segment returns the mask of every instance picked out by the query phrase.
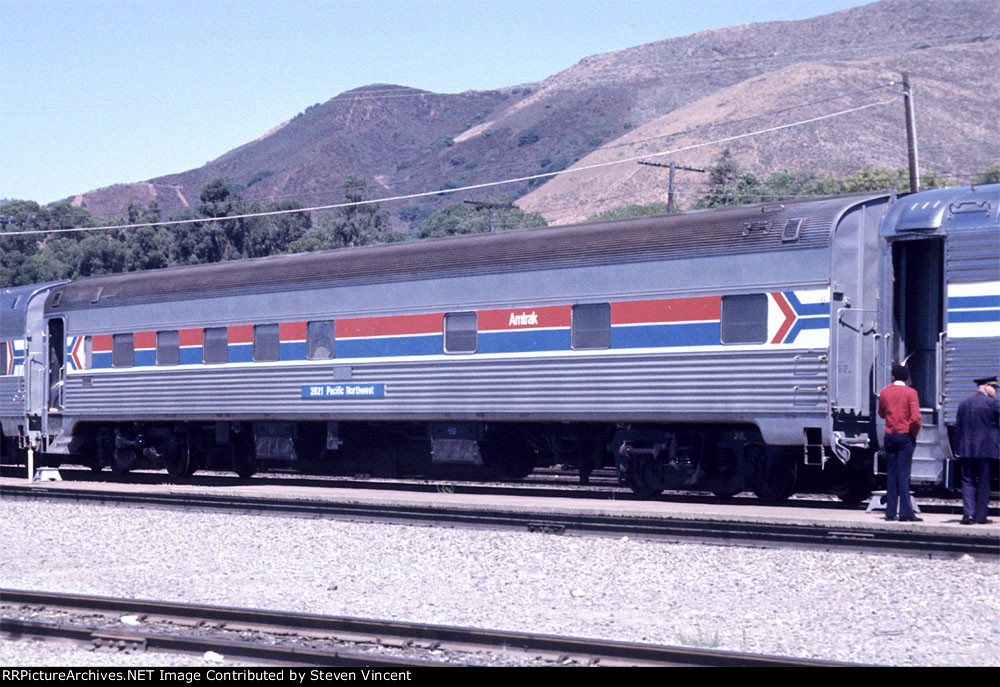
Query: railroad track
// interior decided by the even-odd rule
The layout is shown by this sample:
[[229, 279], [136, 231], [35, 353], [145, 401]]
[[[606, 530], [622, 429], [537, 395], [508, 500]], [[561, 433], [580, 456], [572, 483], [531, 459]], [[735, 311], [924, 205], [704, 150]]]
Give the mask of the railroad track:
[[0, 495], [5, 498], [68, 500], [81, 503], [244, 513], [433, 525], [510, 529], [556, 534], [622, 536], [678, 541], [765, 546], [793, 546], [823, 549], [859, 550], [954, 557], [967, 554], [979, 557], [1000, 557], [1000, 541], [997, 536], [964, 530], [953, 534], [921, 528], [853, 528], [841, 525], [772, 523], [725, 520], [541, 511], [512, 511], [483, 506], [472, 508], [443, 504], [423, 506], [376, 503], [366, 504], [300, 499], [276, 499], [226, 495], [125, 492], [34, 486], [2, 485]]
[[[121, 477], [106, 471], [96, 473], [88, 469], [64, 467], [58, 469], [64, 481], [86, 483], [92, 485], [120, 483], [158, 485], [166, 483], [218, 487], [271, 483], [283, 486], [305, 486], [347, 489], [362, 491], [385, 490], [414, 493], [443, 493], [487, 495], [551, 497], [578, 499], [606, 499], [647, 502], [660, 501], [715, 504], [730, 502], [745, 504], [749, 508], [765, 505], [749, 493], [722, 499], [710, 493], [688, 492], [667, 492], [656, 498], [637, 497], [629, 488], [619, 485], [611, 469], [595, 472], [588, 485], [580, 484], [576, 475], [563, 471], [539, 469], [527, 478], [514, 483], [486, 482], [460, 479], [390, 478], [355, 476], [310, 475], [295, 473], [262, 473], [250, 479], [242, 479], [226, 473], [201, 472], [190, 478], [171, 478], [162, 471], [137, 471]], [[793, 496], [787, 503], [796, 507], [823, 510], [842, 510], [855, 508], [829, 495], [804, 493]], [[923, 497], [920, 503], [922, 512], [962, 514], [961, 500]], [[4, 477], [23, 477], [23, 471], [4, 466]], [[992, 508], [991, 516], [1000, 514]]]
[[[2, 589], [0, 631], [9, 638], [32, 637], [70, 639], [107, 650], [152, 651], [201, 654], [211, 650], [228, 658], [300, 666], [414, 668], [453, 665], [680, 666], [842, 666], [846, 663], [750, 654], [736, 652], [458, 627], [308, 614]], [[122, 630], [122, 617], [130, 617], [145, 629]], [[54, 615], [60, 622], [30, 619], [41, 615]]]

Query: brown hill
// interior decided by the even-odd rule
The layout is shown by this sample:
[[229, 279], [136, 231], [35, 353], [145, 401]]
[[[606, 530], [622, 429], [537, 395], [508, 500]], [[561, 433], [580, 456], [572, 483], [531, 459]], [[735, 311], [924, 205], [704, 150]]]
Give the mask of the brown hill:
[[[523, 210], [542, 213], [552, 224], [574, 222], [621, 205], [665, 200], [667, 171], [631, 162], [586, 169], [637, 157], [704, 168], [710, 165], [726, 147], [742, 167], [759, 172], [786, 170], [824, 175], [845, 175], [865, 165], [899, 168], [907, 165], [904, 110], [899, 73], [907, 71], [914, 89], [921, 170], [933, 170], [957, 177], [982, 170], [1000, 160], [1000, 142], [994, 122], [1000, 103], [994, 72], [981, 66], [999, 63], [1000, 41], [987, 42], [924, 49], [887, 57], [846, 62], [799, 63], [721, 90], [657, 119], [582, 159], [575, 167], [582, 172], [561, 175], [518, 201]], [[705, 192], [705, 174], [678, 172], [679, 203], [690, 203]], [[810, 123], [743, 138], [734, 137], [869, 105], [873, 107]]]
[[[369, 178], [383, 197], [464, 186], [564, 169], [596, 150], [656, 134], [637, 132], [648, 125], [688, 128], [695, 120], [715, 124], [779, 108], [787, 97], [800, 104], [832, 91], [872, 83], [854, 78], [888, 80], [908, 62], [919, 68], [923, 59], [949, 46], [989, 47], [1000, 37], [1000, 5], [992, 0], [887, 0], [803, 21], [757, 24], [705, 32], [590, 57], [542, 82], [493, 91], [438, 94], [397, 86], [374, 85], [343, 93], [200, 168], [135, 184], [118, 185], [78, 195], [73, 201], [102, 216], [121, 212], [133, 198], [144, 204], [154, 197], [167, 212], [197, 204], [201, 185], [221, 175], [243, 186], [246, 200], [289, 198], [313, 206], [340, 201], [339, 185], [351, 173]], [[987, 49], [950, 62], [950, 77], [927, 86], [959, 106], [970, 105], [970, 118], [982, 116], [981, 102], [997, 89], [993, 84], [977, 95], [982, 79], [972, 72], [995, 71], [995, 52]], [[387, 205], [398, 222], [417, 221], [442, 205], [488, 194], [521, 196], [539, 187], [544, 179], [459, 195], [435, 196]], [[844, 128], [836, 134], [860, 155], [852, 164], [846, 155], [837, 158], [851, 170], [865, 163], [896, 164], [896, 157], [871, 154], [889, 148], [884, 139]], [[942, 154], [963, 162], [981, 158], [985, 136], [944, 139]], [[826, 150], [798, 133], [799, 153], [820, 173], [838, 173], [843, 167], [825, 165]], [[950, 127], [954, 117], [937, 120], [926, 114], [917, 127], [922, 138], [938, 124]], [[769, 154], [761, 147], [757, 157], [790, 168], [785, 152]], [[555, 190], [565, 202], [579, 204], [587, 199]], [[540, 208], [550, 204], [533, 198], [526, 202]], [[897, 128], [886, 115], [887, 136]], [[915, 76], [918, 92], [925, 87]]]

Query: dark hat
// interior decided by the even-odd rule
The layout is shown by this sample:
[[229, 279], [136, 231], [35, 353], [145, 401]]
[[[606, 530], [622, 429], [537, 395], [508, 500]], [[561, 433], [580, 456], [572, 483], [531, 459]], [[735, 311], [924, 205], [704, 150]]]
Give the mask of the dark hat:
[[892, 364], [892, 376], [894, 380], [905, 382], [909, 380], [909, 372], [906, 366], [899, 363]]
[[998, 377], [996, 376], [988, 377], [974, 380], [974, 383], [978, 386], [987, 385], [991, 385], [998, 388]]

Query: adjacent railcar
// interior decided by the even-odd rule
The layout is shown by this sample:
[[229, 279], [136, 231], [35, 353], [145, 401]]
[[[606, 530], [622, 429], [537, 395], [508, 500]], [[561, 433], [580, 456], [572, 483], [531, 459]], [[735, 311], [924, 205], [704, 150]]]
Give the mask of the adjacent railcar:
[[947, 432], [966, 375], [995, 373], [1000, 332], [1000, 250], [997, 246], [1000, 186], [929, 191], [902, 198], [882, 193], [363, 248], [85, 279], [48, 289], [42, 327], [50, 346], [39, 384], [49, 393], [26, 408], [32, 428], [19, 439], [49, 453], [74, 455], [122, 471], [148, 462], [185, 475], [223, 454], [239, 474], [250, 474], [262, 464], [363, 463], [371, 470], [418, 470], [437, 464], [485, 464], [519, 475], [541, 464], [616, 465], [622, 479], [643, 495], [669, 488], [703, 489], [726, 495], [749, 488], [768, 500], [790, 495], [799, 469], [824, 470], [837, 494], [857, 499], [869, 486], [880, 430], [874, 400], [893, 360], [908, 360], [927, 415], [915, 478], [943, 482]]
[[28, 411], [37, 404], [32, 401], [44, 397], [45, 367], [49, 358], [56, 364], [56, 354], [50, 355], [44, 350], [44, 311], [45, 297], [50, 289], [66, 282], [58, 281], [42, 284], [0, 289], [0, 451], [4, 456], [16, 454], [28, 436], [41, 434], [41, 413]]

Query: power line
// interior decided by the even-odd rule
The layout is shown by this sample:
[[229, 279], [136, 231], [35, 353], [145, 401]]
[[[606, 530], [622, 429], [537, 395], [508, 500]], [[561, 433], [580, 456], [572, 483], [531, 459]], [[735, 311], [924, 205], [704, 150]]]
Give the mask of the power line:
[[[549, 158], [566, 159], [595, 152], [634, 147], [639, 145], [747, 122], [854, 96], [866, 94], [899, 85], [894, 80], [879, 85], [838, 93], [804, 103], [778, 108], [757, 114], [735, 119], [724, 120], [688, 128], [680, 131], [619, 143], [612, 143], [595, 149], [585, 148], [573, 152], [544, 156]], [[450, 178], [453, 174], [426, 175], [414, 178], [390, 177], [385, 185], [400, 185], [432, 182], [437, 179]], [[321, 191], [256, 198], [251, 201], [264, 203], [331, 194], [334, 188]], [[476, 172], [515, 168], [532, 164], [539, 164], [543, 158], [532, 159], [479, 167]], [[188, 207], [198, 210], [216, 207], [217, 203], [200, 203]], [[52, 219], [73, 215], [52, 215]]]
[[702, 147], [726, 143], [821, 121], [875, 107], [888, 105], [898, 100], [898, 96], [887, 100], [863, 105], [799, 121], [726, 137], [707, 142], [692, 144], [670, 150], [557, 171], [464, 186], [459, 188], [428, 191], [385, 198], [333, 204], [288, 210], [282, 210], [226, 216], [130, 224], [46, 230], [34, 230], [0, 233], [0, 236], [12, 236], [118, 230], [157, 226], [176, 226], [185, 224], [202, 223], [309, 212], [399, 201], [436, 195], [442, 195], [529, 181], [541, 178], [553, 177], [634, 162], [639, 160], [670, 155]]

